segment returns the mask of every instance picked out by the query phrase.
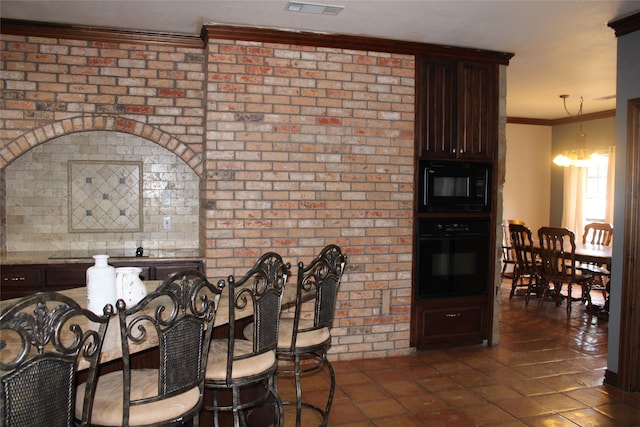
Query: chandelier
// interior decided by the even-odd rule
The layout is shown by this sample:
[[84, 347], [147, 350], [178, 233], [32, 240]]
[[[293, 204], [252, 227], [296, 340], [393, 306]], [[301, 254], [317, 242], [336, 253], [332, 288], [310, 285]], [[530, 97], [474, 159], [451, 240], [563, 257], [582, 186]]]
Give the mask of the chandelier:
[[583, 130], [582, 126], [583, 104], [583, 98], [580, 99], [580, 104], [578, 112], [575, 116], [570, 113], [566, 105], [566, 99], [570, 95], [559, 95], [563, 100], [564, 108], [568, 115], [572, 117], [578, 117], [580, 125], [576, 140], [575, 149], [565, 151], [554, 158], [553, 163], [559, 166], [566, 167], [572, 166], [577, 167], [589, 167], [599, 160], [600, 155], [586, 148], [586, 135]]

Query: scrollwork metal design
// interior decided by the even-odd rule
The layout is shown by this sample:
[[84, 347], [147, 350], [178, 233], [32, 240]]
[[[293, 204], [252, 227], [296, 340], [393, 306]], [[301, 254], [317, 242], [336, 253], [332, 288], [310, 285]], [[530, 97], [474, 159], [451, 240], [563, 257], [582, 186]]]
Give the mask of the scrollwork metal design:
[[[88, 328], [83, 328], [79, 323], [87, 321], [82, 316], [92, 321], [98, 321], [98, 317], [92, 313], [83, 309], [73, 300], [62, 295], [50, 292], [37, 294], [20, 300], [0, 315], [0, 327], [4, 332], [3, 337], [0, 341], [0, 348], [7, 349], [4, 334], [18, 336], [20, 340], [20, 350], [9, 360], [1, 359], [0, 364], [0, 369], [5, 370], [14, 369], [34, 354], [42, 355], [49, 348], [64, 356], [73, 356], [82, 352], [82, 356], [87, 359], [93, 357], [100, 347], [99, 336], [97, 332]], [[113, 314], [113, 308], [109, 305], [105, 312], [107, 316]], [[17, 346], [11, 346], [14, 351]]]

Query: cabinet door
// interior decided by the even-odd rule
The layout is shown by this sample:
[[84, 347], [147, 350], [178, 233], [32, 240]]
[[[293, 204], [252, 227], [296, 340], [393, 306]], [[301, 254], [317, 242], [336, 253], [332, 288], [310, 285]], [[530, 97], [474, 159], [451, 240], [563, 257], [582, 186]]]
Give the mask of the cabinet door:
[[423, 159], [473, 159], [492, 160], [497, 146], [498, 104], [498, 64], [417, 57], [416, 124], [416, 135], [418, 143], [418, 158]]
[[416, 134], [418, 141], [418, 157], [422, 159], [456, 158], [456, 124], [455, 103], [457, 99], [457, 85], [456, 81], [457, 69], [457, 61], [417, 57], [417, 74], [416, 79], [417, 85], [416, 108]]
[[201, 261], [173, 261], [175, 262], [160, 263], [156, 264], [154, 269], [155, 273], [154, 279], [159, 280], [164, 280], [172, 274], [178, 271], [185, 270], [192, 270], [203, 271], [203, 266]]
[[45, 286], [46, 290], [57, 291], [81, 287], [86, 286], [86, 270], [94, 264], [81, 263], [75, 264], [56, 264], [50, 265], [45, 268]]
[[458, 80], [459, 84], [458, 97], [458, 112], [457, 116], [458, 130], [458, 144], [457, 150], [458, 158], [492, 160], [497, 141], [498, 103], [498, 69], [496, 64], [488, 63], [460, 62], [458, 69]]

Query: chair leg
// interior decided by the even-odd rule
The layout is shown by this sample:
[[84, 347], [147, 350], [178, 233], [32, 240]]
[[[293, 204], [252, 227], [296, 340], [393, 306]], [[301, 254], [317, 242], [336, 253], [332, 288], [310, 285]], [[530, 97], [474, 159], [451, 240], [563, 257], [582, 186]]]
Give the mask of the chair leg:
[[275, 404], [274, 413], [274, 427], [284, 427], [284, 409], [282, 401], [277, 390], [277, 376], [275, 373], [268, 383], [268, 389], [274, 399], [274, 406]]
[[[533, 286], [534, 286], [534, 276], [530, 273], [528, 280], [528, 284], [526, 293], [525, 298], [525, 306], [528, 306]], [[537, 278], [535, 282], [537, 286]]]
[[555, 298], [556, 307], [560, 307], [562, 300], [562, 283], [560, 282], [554, 282], [554, 286]]
[[336, 381], [335, 376], [335, 372], [331, 364], [327, 358], [325, 351], [324, 357], [323, 355], [324, 361], [329, 370], [330, 376], [330, 388], [328, 400], [325, 409], [323, 416], [323, 422], [322, 427], [326, 427], [328, 425], [328, 421], [333, 399], [335, 390], [335, 385]]
[[302, 411], [302, 392], [301, 388], [300, 367], [301, 362], [300, 360], [300, 356], [296, 355], [294, 359], [294, 364], [296, 395], [296, 427], [300, 427], [301, 423]]
[[241, 415], [239, 408], [240, 404], [239, 392], [239, 388], [237, 387], [232, 387], [233, 417], [234, 423], [234, 427], [240, 427], [241, 423], [240, 419]]
[[540, 310], [541, 309], [545, 299], [547, 298], [549, 291], [550, 284], [548, 280], [544, 279], [542, 279], [543, 283], [542, 284], [542, 293], [540, 299], [539, 297], [538, 306], [538, 310]]
[[570, 281], [568, 284], [567, 307], [566, 309], [567, 315], [567, 319], [570, 318], [571, 311], [572, 295], [572, 284]]
[[512, 280], [512, 285], [509, 297], [509, 299], [512, 299], [515, 293], [516, 287], [517, 289], [517, 285], [519, 278], [519, 276], [517, 272], [517, 268], [514, 268]]
[[[217, 390], [213, 389], [211, 390], [212, 394], [213, 400], [211, 408], [214, 422], [214, 427], [219, 427], [219, 421], [218, 412], [216, 408], [218, 407], [218, 401]], [[208, 406], [207, 409], [209, 409]]]

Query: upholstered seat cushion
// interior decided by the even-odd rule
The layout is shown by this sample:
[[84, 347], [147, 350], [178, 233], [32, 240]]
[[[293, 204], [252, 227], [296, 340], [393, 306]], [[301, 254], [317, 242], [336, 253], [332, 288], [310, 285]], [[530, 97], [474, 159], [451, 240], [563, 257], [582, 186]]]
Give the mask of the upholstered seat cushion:
[[[228, 339], [217, 339], [212, 341], [209, 349], [206, 372], [206, 379], [209, 381], [226, 381], [226, 376], [228, 345]], [[236, 379], [239, 378], [248, 377], [262, 373], [274, 367], [276, 363], [275, 351], [268, 351], [261, 354], [236, 361], [233, 365], [232, 378]], [[245, 340], [235, 340], [234, 349], [234, 356], [238, 356], [250, 354], [253, 349], [253, 342]]]
[[[319, 329], [304, 332], [300, 332], [297, 337], [296, 344], [296, 348], [304, 348], [311, 347], [322, 344], [331, 338], [329, 327], [324, 327]], [[279, 330], [278, 349], [286, 350], [290, 349], [293, 332], [293, 318], [280, 319]], [[299, 329], [309, 329], [313, 327], [313, 319], [300, 319], [299, 325]], [[243, 330], [243, 334], [248, 340], [253, 340], [253, 324], [248, 324]]]
[[[306, 348], [322, 344], [331, 338], [329, 327], [324, 327], [317, 329], [298, 333], [296, 341], [296, 348]], [[291, 347], [291, 343], [293, 334], [293, 319], [281, 319], [280, 323], [279, 332], [278, 349], [282, 349], [285, 350]], [[309, 329], [313, 327], [313, 319], [300, 319], [299, 324], [299, 329]]]
[[[122, 426], [123, 396], [123, 378], [122, 371], [117, 371], [100, 376], [97, 383], [92, 414], [92, 424], [108, 426]], [[132, 406], [130, 410], [129, 425], [146, 425], [174, 419], [188, 411], [197, 405], [199, 401], [200, 392], [197, 386], [188, 391], [170, 398], [166, 398], [161, 401]], [[154, 369], [139, 369], [132, 370], [131, 395], [132, 400], [155, 396], [158, 394], [158, 371]], [[76, 401], [76, 417], [80, 416], [82, 409], [85, 383], [79, 385]]]

